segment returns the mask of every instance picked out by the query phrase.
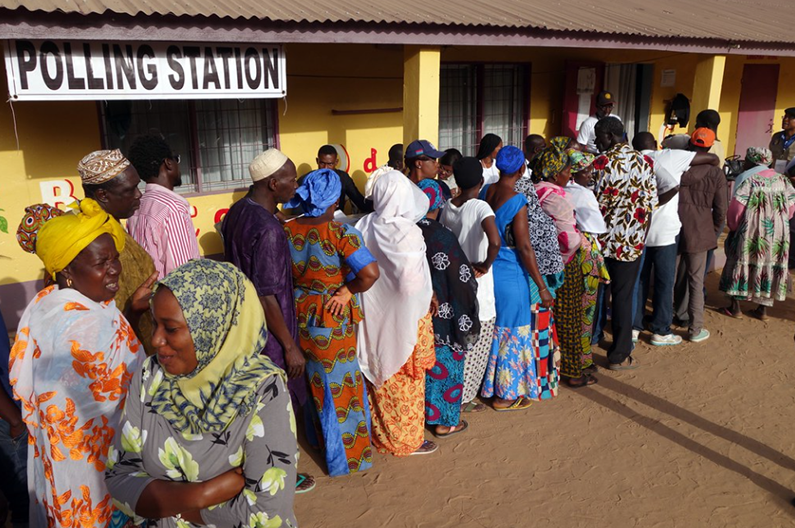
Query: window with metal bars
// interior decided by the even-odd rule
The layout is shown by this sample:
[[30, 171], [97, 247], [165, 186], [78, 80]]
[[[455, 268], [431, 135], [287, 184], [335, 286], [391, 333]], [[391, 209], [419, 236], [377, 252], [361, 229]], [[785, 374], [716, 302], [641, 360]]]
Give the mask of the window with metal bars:
[[485, 133], [494, 133], [501, 137], [505, 145], [512, 144], [520, 147], [528, 131], [529, 111], [529, 64], [474, 64], [449, 63], [441, 65], [440, 78], [440, 99], [439, 144], [441, 149], [456, 148], [466, 156], [476, 155], [480, 139]]
[[276, 146], [276, 102], [268, 99], [247, 99], [243, 100], [150, 101], [109, 101], [100, 103], [104, 148], [118, 148], [125, 154], [135, 138], [146, 133], [162, 134], [175, 154], [180, 154], [183, 184], [177, 191], [183, 193], [199, 193], [244, 188], [251, 184], [247, 165], [263, 150]]

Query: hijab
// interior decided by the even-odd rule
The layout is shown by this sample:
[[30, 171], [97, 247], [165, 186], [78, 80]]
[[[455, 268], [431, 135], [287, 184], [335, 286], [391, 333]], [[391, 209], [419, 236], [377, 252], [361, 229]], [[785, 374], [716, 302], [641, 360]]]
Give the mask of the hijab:
[[[193, 434], [223, 431], [236, 417], [248, 415], [256, 406], [256, 394], [264, 379], [285, 374], [260, 352], [264, 349], [268, 336], [264, 312], [253, 284], [232, 264], [205, 259], [192, 260], [173, 271], [157, 284], [156, 289], [167, 287], [176, 298], [182, 310], [194, 344], [198, 365], [193, 372], [183, 375], [171, 375], [164, 371], [164, 380], [156, 387], [152, 402], [153, 410], [169, 421], [176, 430]], [[155, 355], [147, 361], [157, 361]]]
[[422, 232], [416, 224], [427, 212], [430, 204], [427, 196], [402, 173], [392, 170], [379, 176], [373, 187], [374, 212], [361, 219], [356, 226], [361, 232], [365, 244], [378, 262], [381, 274], [379, 280], [367, 291], [360, 295], [365, 317], [358, 330], [358, 354], [362, 372], [374, 385], [379, 386], [400, 370], [412, 354], [417, 342], [418, 322], [428, 313], [432, 295], [432, 285], [425, 253], [426, 248]]

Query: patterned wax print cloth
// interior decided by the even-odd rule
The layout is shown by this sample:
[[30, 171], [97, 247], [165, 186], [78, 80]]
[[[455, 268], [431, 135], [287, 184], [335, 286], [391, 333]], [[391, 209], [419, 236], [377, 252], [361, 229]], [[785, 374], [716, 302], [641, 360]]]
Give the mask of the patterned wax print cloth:
[[604, 257], [626, 262], [632, 262], [639, 258], [644, 248], [648, 223], [652, 212], [658, 204], [656, 180], [651, 167], [642, 154], [634, 150], [625, 142], [616, 145], [594, 161], [594, 166], [597, 171], [597, 180], [596, 195], [608, 231], [599, 237]]
[[738, 206], [745, 208], [739, 224], [726, 241], [726, 250], [727, 261], [722, 272], [719, 288], [728, 295], [741, 300], [749, 300], [769, 306], [773, 301], [784, 301], [789, 287], [788, 257], [790, 244], [789, 212], [795, 203], [795, 189], [786, 178], [772, 170], [766, 170], [746, 179], [736, 191], [730, 211]]
[[354, 294], [341, 315], [335, 316], [325, 306], [337, 290], [375, 259], [365, 246], [358, 230], [351, 226], [335, 222], [307, 225], [294, 221], [284, 226], [290, 246], [299, 332], [299, 345], [306, 355], [309, 386], [317, 415], [329, 474], [334, 477], [368, 469], [372, 466], [372, 450], [370, 440], [370, 419], [365, 383], [356, 355], [357, 348], [356, 325], [363, 319], [359, 296]]
[[494, 396], [504, 399], [515, 399], [521, 397], [537, 399], [539, 395], [535, 363], [535, 353], [532, 336], [532, 314], [530, 307], [529, 275], [520, 262], [515, 247], [515, 242], [511, 225], [517, 214], [523, 214], [528, 201], [518, 193], [495, 210], [495, 218], [502, 245], [493, 266], [496, 309], [496, 318], [492, 346], [481, 396], [488, 398]]
[[436, 351], [436, 364], [427, 372], [426, 383], [425, 409], [427, 423], [448, 426], [457, 426], [459, 422], [464, 380], [465, 356], [478, 339], [481, 323], [478, 316], [477, 283], [473, 269], [453, 232], [437, 221], [426, 218], [418, 222], [426, 243], [426, 250], [434, 292], [439, 303], [439, 314], [433, 317], [434, 336]]
[[424, 440], [424, 404], [426, 372], [435, 365], [435, 353], [432, 317], [429, 313], [419, 321], [417, 333], [417, 342], [411, 356], [398, 372], [389, 378], [378, 388], [367, 381], [372, 420], [372, 443], [380, 453], [389, 453], [400, 457], [410, 455], [420, 447]]

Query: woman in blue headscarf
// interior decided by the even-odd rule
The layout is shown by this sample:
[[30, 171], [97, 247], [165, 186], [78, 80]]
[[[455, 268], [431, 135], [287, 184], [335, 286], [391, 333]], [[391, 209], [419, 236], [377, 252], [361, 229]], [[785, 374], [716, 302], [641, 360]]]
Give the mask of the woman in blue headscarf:
[[379, 277], [379, 269], [375, 259], [365, 246], [360, 232], [353, 227], [332, 220], [339, 200], [341, 185], [339, 177], [333, 170], [321, 169], [307, 174], [293, 199], [284, 207], [302, 209], [304, 216], [285, 224], [292, 260], [292, 271], [299, 330], [299, 345], [306, 355], [308, 376], [317, 414], [321, 444], [325, 451], [329, 474], [334, 477], [368, 469], [372, 464], [372, 449], [370, 441], [370, 420], [365, 383], [357, 358], [356, 326], [362, 319], [362, 310], [357, 294], [368, 290]]
[[437, 437], [446, 437], [466, 430], [469, 424], [464, 420], [460, 420], [461, 403], [464, 389], [464, 378], [465, 354], [477, 341], [480, 331], [479, 309], [477, 299], [477, 285], [474, 270], [453, 232], [437, 221], [440, 210], [444, 203], [443, 192], [437, 180], [425, 179], [417, 184], [429, 198], [429, 209], [425, 217], [417, 223], [423, 234], [434, 293], [439, 305], [438, 311], [433, 317], [434, 342], [436, 357], [434, 366], [426, 374], [425, 409], [426, 422]]
[[542, 395], [535, 359], [537, 347], [532, 330], [531, 295], [529, 280], [537, 286], [541, 307], [551, 308], [554, 301], [539, 271], [534, 251], [530, 241], [526, 197], [515, 191], [515, 185], [526, 171], [524, 155], [520, 149], [509, 145], [498, 152], [495, 163], [500, 172], [500, 178], [496, 184], [484, 186], [480, 195], [493, 209], [502, 245], [493, 266], [496, 313], [494, 337], [482, 393], [484, 397], [494, 397], [493, 407], [499, 411], [521, 410], [527, 408]]

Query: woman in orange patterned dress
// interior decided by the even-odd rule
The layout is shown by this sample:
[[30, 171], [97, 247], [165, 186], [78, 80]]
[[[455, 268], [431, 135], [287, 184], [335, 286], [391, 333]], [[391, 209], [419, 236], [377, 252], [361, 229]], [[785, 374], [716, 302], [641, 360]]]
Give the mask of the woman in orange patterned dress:
[[432, 453], [439, 448], [434, 442], [424, 440], [424, 423], [425, 375], [435, 364], [434, 336], [430, 308], [434, 296], [422, 232], [416, 224], [427, 212], [429, 205], [428, 197], [399, 171], [391, 171], [380, 176], [374, 185], [372, 195], [375, 211], [358, 222], [357, 227], [362, 233], [364, 242], [378, 261], [381, 274], [376, 284], [361, 296], [365, 319], [359, 326], [359, 359], [362, 371], [370, 383], [368, 389], [372, 418], [373, 443], [380, 452], [401, 456]]
[[369, 469], [372, 465], [372, 450], [370, 440], [370, 420], [364, 379], [356, 357], [356, 327], [363, 317], [358, 294], [367, 291], [379, 277], [378, 263], [363, 243], [360, 232], [353, 227], [333, 221], [341, 190], [340, 178], [333, 170], [321, 169], [307, 174], [287, 208], [302, 207], [303, 217], [286, 223], [284, 227], [289, 242], [299, 330], [299, 344], [307, 358], [306, 369], [317, 415], [329, 474], [333, 477]]
[[[42, 226], [36, 238], [35, 249], [55, 283], [41, 291], [24, 311], [12, 351], [9, 367], [15, 398], [21, 400], [23, 417], [29, 431], [28, 479], [32, 497], [30, 524], [37, 527], [104, 527], [119, 521], [124, 515], [115, 511], [104, 482], [105, 461], [132, 375], [144, 358], [144, 352], [129, 323], [112, 302], [119, 287], [119, 252], [123, 247], [125, 237], [122, 226], [92, 199], [81, 201], [81, 212], [51, 219]], [[148, 290], [154, 281], [153, 275], [134, 295], [134, 310], [146, 310]]]

